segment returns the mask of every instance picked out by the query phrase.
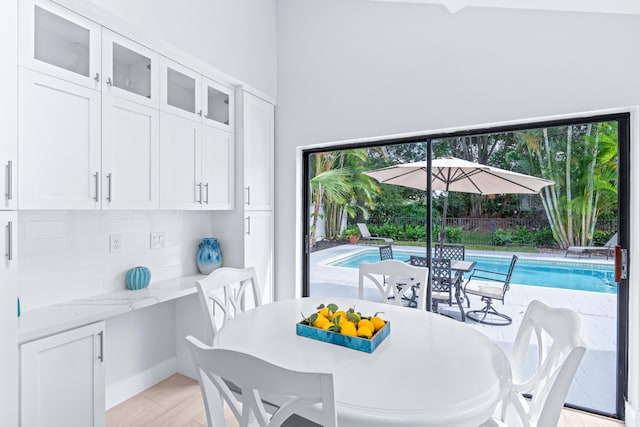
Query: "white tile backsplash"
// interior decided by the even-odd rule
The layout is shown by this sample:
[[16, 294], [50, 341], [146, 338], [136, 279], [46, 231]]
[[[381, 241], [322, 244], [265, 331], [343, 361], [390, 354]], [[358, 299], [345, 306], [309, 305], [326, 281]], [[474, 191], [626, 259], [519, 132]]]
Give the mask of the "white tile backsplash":
[[[19, 215], [18, 246], [19, 297], [24, 311], [83, 297], [124, 289], [126, 271], [134, 266], [143, 265], [151, 269], [151, 287], [154, 282], [197, 273], [196, 256], [199, 242], [206, 237], [214, 237], [214, 212], [166, 211], [35, 211], [22, 210]], [[162, 232], [165, 236], [165, 248], [150, 250], [150, 232]], [[120, 253], [109, 253], [109, 238], [110, 234], [119, 234], [122, 240], [122, 248]]]

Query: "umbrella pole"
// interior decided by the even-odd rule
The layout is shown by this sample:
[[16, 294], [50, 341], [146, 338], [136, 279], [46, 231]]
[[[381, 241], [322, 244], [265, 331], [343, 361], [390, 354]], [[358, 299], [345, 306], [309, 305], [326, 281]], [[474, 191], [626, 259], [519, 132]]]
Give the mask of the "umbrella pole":
[[448, 200], [449, 186], [451, 178], [451, 171], [449, 168], [447, 175], [446, 185], [445, 192], [445, 198], [443, 204], [442, 218], [441, 222], [442, 222], [440, 233], [440, 243], [439, 241], [440, 247], [440, 253], [442, 254], [443, 245], [446, 235], [446, 217], [448, 205]]

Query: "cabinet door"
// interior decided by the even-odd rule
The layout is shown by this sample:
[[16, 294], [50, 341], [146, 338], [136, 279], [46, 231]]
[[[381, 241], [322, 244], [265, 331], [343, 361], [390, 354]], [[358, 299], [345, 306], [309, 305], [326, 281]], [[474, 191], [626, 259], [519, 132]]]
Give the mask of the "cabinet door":
[[201, 100], [201, 76], [196, 72], [170, 60], [164, 57], [160, 57], [160, 109], [173, 114], [184, 118], [201, 122], [202, 113]]
[[159, 108], [159, 84], [158, 80], [159, 72], [159, 55], [153, 51], [142, 46], [103, 27], [102, 32], [102, 68], [103, 72], [102, 87], [102, 92], [120, 97], [152, 107]]
[[18, 413], [18, 400], [16, 392], [19, 388], [18, 379], [18, 368], [19, 364], [17, 348], [17, 259], [17, 211], [0, 211], [0, 336], [3, 342], [0, 349], [0, 424], [10, 426], [17, 425]]
[[216, 210], [233, 209], [234, 179], [234, 151], [233, 136], [228, 132], [207, 126], [203, 126], [202, 145], [202, 165], [203, 209]]
[[104, 426], [105, 422], [104, 340], [104, 322], [100, 322], [20, 345], [21, 369], [21, 427]]
[[274, 159], [273, 155], [274, 133], [274, 112], [273, 105], [251, 94], [244, 92], [243, 99], [243, 122], [242, 127], [243, 141], [244, 163], [245, 209], [250, 210], [271, 210], [273, 206], [273, 167]]
[[247, 267], [254, 267], [256, 270], [257, 278], [262, 289], [262, 297], [263, 303], [268, 303], [272, 302], [274, 297], [273, 292], [273, 212], [269, 211], [245, 211], [245, 246], [244, 265]]
[[19, 122], [19, 155], [20, 161], [18, 186], [20, 198], [19, 205], [20, 209], [93, 209], [100, 208], [99, 172], [100, 168], [100, 92], [22, 68], [20, 72]]
[[109, 209], [157, 209], [159, 205], [159, 114], [158, 110], [109, 95], [103, 94], [102, 147], [102, 207]]
[[220, 129], [232, 132], [234, 128], [234, 123], [233, 119], [234, 111], [234, 100], [232, 89], [206, 78], [202, 78], [202, 85], [203, 122], [208, 125], [216, 127]]
[[0, 125], [0, 210], [17, 210], [17, 189], [16, 184], [17, 162], [17, 111], [16, 107], [18, 102], [17, 47], [17, 2], [2, 0], [0, 4], [0, 59], [0, 117], [2, 117], [2, 125]]
[[78, 84], [94, 89], [100, 89], [100, 39], [101, 29], [100, 25], [51, 2], [42, 0], [19, 0], [19, 27], [20, 65]]
[[160, 207], [164, 209], [201, 209], [203, 192], [201, 181], [201, 124], [187, 119], [162, 112], [160, 120]]

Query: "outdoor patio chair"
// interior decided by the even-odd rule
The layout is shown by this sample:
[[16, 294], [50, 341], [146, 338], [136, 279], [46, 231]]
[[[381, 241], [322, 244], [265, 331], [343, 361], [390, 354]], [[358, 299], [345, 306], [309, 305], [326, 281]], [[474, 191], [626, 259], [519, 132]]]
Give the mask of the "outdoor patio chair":
[[464, 290], [465, 295], [479, 295], [486, 306], [480, 310], [472, 310], [467, 313], [468, 318], [477, 322], [493, 325], [509, 325], [513, 320], [508, 316], [497, 311], [493, 306], [493, 300], [500, 300], [504, 306], [504, 301], [505, 295], [509, 288], [512, 274], [518, 257], [513, 255], [508, 271], [504, 273], [478, 269], [475, 268], [465, 285]]
[[577, 313], [567, 309], [550, 307], [535, 299], [528, 305], [514, 342], [511, 359], [512, 383], [510, 391], [502, 406], [500, 420], [494, 419], [484, 426], [517, 427], [521, 426], [532, 427], [556, 426], [569, 388], [586, 349], [586, 345], [580, 334], [580, 319]]
[[384, 237], [374, 236], [370, 233], [366, 224], [362, 223], [357, 223], [361, 235], [360, 239], [361, 241], [374, 242], [383, 242], [386, 244], [393, 244], [393, 239]]
[[434, 256], [436, 258], [442, 258], [454, 260], [465, 260], [465, 246], [459, 245], [435, 245]]
[[366, 282], [372, 283], [380, 293], [381, 301], [387, 303], [391, 303], [397, 305], [401, 305], [403, 295], [411, 290], [413, 286], [416, 286], [416, 295], [414, 299], [418, 308], [425, 309], [425, 301], [424, 292], [420, 292], [419, 287], [419, 283], [426, 283], [428, 275], [428, 269], [414, 266], [398, 260], [386, 260], [373, 263], [360, 263], [359, 270], [358, 294], [360, 299], [364, 299], [364, 286]]
[[566, 249], [565, 254], [565, 258], [569, 253], [578, 254], [581, 259], [581, 255], [588, 255], [590, 258], [593, 253], [604, 253], [608, 261], [610, 256], [613, 256], [614, 249], [618, 242], [618, 234], [617, 232], [602, 246], [571, 246]]
[[380, 260], [382, 261], [387, 260], [393, 259], [393, 253], [392, 246], [388, 245], [384, 245], [379, 247]]
[[437, 305], [441, 302], [446, 302], [450, 307], [455, 300], [459, 308], [461, 315], [461, 321], [465, 322], [465, 315], [460, 298], [460, 294], [459, 290], [461, 285], [462, 276], [452, 272], [450, 259], [438, 258], [431, 259], [431, 286], [432, 308], [434, 312], [439, 313]]

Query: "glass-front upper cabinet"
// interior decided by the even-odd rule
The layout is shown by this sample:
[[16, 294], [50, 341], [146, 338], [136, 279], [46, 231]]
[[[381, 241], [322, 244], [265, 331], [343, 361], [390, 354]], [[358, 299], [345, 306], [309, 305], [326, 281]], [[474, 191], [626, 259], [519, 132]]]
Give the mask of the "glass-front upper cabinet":
[[100, 25], [55, 4], [47, 1], [19, 0], [19, 55], [20, 65], [38, 71], [85, 86], [96, 89], [100, 89], [100, 45], [101, 29]]
[[232, 89], [211, 80], [192, 70], [166, 58], [161, 57], [161, 75], [160, 79], [161, 97], [161, 109], [174, 114], [228, 131], [232, 131], [234, 102]]
[[103, 72], [102, 87], [103, 92], [107, 93], [133, 101], [158, 108], [159, 104], [158, 92], [159, 88], [158, 78], [159, 72], [159, 54], [103, 27], [102, 34], [102, 68]]
[[192, 120], [201, 121], [202, 112], [201, 105], [201, 78], [200, 74], [164, 57], [161, 57], [161, 76], [160, 80], [161, 94], [161, 109], [166, 111]]
[[233, 90], [209, 79], [203, 77], [203, 120], [209, 125], [226, 130], [233, 130], [233, 113], [234, 109], [233, 94]]

